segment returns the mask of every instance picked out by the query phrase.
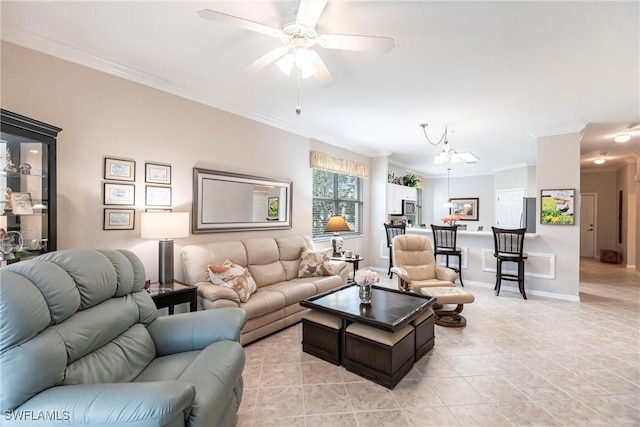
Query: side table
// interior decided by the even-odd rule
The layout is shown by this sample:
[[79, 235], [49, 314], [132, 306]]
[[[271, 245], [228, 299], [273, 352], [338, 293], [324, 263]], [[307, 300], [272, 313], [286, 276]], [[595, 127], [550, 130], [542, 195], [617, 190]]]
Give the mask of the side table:
[[355, 278], [355, 274], [357, 271], [359, 267], [359, 262], [364, 260], [364, 258], [360, 255], [357, 256], [354, 256], [349, 258], [347, 257], [342, 256], [338, 257], [332, 257], [329, 259], [337, 261], [343, 261], [349, 263], [353, 265], [353, 277], [349, 279], [353, 280]]
[[147, 291], [148, 291], [158, 309], [167, 307], [169, 315], [174, 315], [174, 306], [183, 303], [190, 303], [190, 312], [197, 311], [197, 286], [191, 286], [178, 282], [174, 282], [169, 285], [161, 286], [157, 283], [153, 283]]

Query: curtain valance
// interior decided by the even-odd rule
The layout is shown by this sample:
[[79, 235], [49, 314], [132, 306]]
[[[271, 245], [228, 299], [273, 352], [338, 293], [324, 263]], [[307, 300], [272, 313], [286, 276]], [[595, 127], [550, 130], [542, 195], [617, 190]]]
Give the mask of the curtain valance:
[[310, 151], [310, 166], [313, 168], [325, 170], [342, 174], [355, 176], [367, 179], [369, 174], [368, 166], [363, 164], [340, 158], [329, 156], [324, 153], [315, 151]]

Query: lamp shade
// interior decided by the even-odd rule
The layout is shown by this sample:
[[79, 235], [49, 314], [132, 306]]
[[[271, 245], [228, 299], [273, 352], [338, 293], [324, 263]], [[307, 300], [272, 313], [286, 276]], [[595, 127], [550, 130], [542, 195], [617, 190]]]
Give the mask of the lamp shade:
[[340, 232], [349, 232], [351, 231], [346, 221], [343, 216], [339, 215], [332, 215], [329, 219], [324, 232], [331, 232], [335, 233]]
[[142, 214], [141, 221], [141, 237], [153, 239], [165, 239], [189, 237], [189, 212], [167, 212], [151, 213], [147, 212]]

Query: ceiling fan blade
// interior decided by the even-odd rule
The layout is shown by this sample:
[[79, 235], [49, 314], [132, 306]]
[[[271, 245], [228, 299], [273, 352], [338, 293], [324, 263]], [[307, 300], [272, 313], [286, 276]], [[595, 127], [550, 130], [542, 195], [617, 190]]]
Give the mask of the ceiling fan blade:
[[313, 67], [317, 70], [313, 75], [316, 80], [322, 85], [320, 86], [327, 87], [332, 85], [336, 82], [333, 77], [324, 63], [318, 54], [315, 50], [308, 50], [309, 54], [313, 59]]
[[327, 34], [319, 35], [318, 44], [324, 48], [371, 52], [384, 53], [390, 52], [395, 46], [393, 38], [371, 36], [349, 35]]
[[219, 12], [214, 11], [207, 9], [203, 9], [198, 12], [200, 17], [204, 19], [240, 27], [248, 30], [265, 34], [271, 36], [277, 37], [281, 34], [281, 30], [277, 28], [268, 26], [263, 24]]
[[243, 73], [253, 73], [257, 72], [261, 70], [273, 62], [276, 61], [288, 53], [288, 48], [283, 46], [274, 49], [270, 51], [243, 69]]
[[297, 22], [306, 26], [314, 29], [327, 3], [327, 0], [301, 0], [299, 8], [296, 19], [296, 23]]

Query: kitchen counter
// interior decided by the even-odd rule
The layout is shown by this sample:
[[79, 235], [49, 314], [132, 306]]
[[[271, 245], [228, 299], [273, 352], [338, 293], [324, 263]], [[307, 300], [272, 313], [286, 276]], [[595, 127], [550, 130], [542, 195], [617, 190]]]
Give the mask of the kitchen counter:
[[[458, 236], [483, 237], [493, 237], [492, 231], [484, 231], [462, 230], [458, 230], [457, 233]], [[432, 237], [432, 231], [430, 228], [412, 227], [407, 227], [405, 232], [412, 234], [427, 234]], [[525, 233], [525, 239], [534, 239], [539, 235], [536, 233]]]
[[[481, 286], [494, 288], [496, 277], [496, 261], [493, 255], [494, 250], [493, 234], [489, 226], [489, 231], [458, 230], [456, 245], [462, 249], [462, 273], [464, 282]], [[526, 233], [525, 238], [524, 250], [528, 255], [525, 270], [525, 285], [528, 294], [558, 297], [568, 299], [575, 299], [574, 297], [558, 296], [549, 291], [549, 280], [555, 280], [556, 274], [555, 258], [558, 247], [552, 247], [538, 233]], [[433, 237], [431, 228], [407, 227], [405, 233], [423, 235], [433, 244]], [[518, 292], [517, 287], [512, 286], [511, 282], [503, 282], [503, 290], [512, 290]], [[439, 256], [437, 261], [441, 265], [445, 265], [445, 257]], [[450, 258], [450, 265], [455, 265], [457, 260]], [[515, 266], [508, 266], [509, 270], [515, 271]]]

